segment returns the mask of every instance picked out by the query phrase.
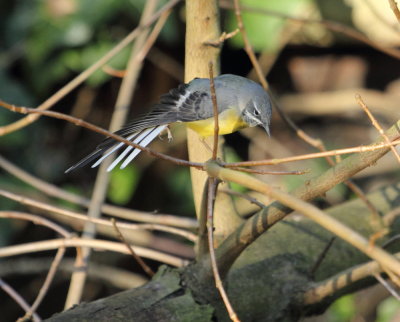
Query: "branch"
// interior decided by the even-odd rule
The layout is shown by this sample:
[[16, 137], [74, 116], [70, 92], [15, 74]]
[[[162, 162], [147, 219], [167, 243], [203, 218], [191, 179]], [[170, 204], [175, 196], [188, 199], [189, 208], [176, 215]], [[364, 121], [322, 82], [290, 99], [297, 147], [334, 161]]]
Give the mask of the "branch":
[[[3, 247], [0, 250], [0, 258], [32, 253], [57, 249], [61, 247], [90, 247], [99, 250], [104, 250], [116, 252], [124, 254], [130, 254], [125, 245], [115, 242], [105, 240], [77, 238], [73, 238], [69, 239], [55, 239], [29, 243], [18, 245]], [[188, 264], [186, 260], [160, 252], [138, 246], [133, 246], [135, 252], [140, 256], [162, 262], [177, 267], [182, 267]]]
[[[248, 245], [255, 241], [258, 237], [276, 223], [286, 216], [291, 210], [279, 203], [275, 202], [265, 209], [259, 212], [240, 226], [237, 230], [226, 239], [217, 250], [218, 263], [227, 270]], [[365, 152], [350, 156], [321, 175], [310, 180], [292, 192], [293, 196], [305, 201], [311, 200], [325, 193], [333, 187], [356, 174], [358, 172], [373, 164], [389, 151], [389, 148]], [[399, 121], [385, 133], [392, 140], [397, 139], [400, 135], [400, 121]], [[379, 139], [376, 144], [382, 143], [382, 139]]]

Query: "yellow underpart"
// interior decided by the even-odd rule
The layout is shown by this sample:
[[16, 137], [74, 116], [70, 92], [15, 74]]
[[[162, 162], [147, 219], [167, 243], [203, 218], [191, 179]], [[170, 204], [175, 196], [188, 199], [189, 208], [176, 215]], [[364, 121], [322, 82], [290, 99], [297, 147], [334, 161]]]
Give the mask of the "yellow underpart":
[[[219, 134], [221, 135], [230, 134], [249, 125], [241, 118], [239, 114], [235, 108], [230, 108], [220, 113], [218, 118], [219, 128]], [[198, 121], [190, 122], [185, 123], [187, 126], [197, 132], [199, 135], [205, 137], [214, 135], [214, 117], [212, 117], [207, 119]]]

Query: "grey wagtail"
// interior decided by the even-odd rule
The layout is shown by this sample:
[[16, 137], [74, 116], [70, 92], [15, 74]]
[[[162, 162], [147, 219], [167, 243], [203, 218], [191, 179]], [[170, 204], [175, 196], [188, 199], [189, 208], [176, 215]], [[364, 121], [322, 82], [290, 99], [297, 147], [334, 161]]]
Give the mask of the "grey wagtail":
[[[159, 135], [170, 123], [183, 122], [201, 136], [206, 137], [214, 134], [214, 128], [213, 105], [210, 92], [210, 80], [206, 78], [196, 78], [186, 84], [182, 84], [161, 96], [159, 103], [155, 105], [149, 113], [136, 119], [120, 130], [115, 133], [135, 143], [145, 147]], [[231, 133], [243, 128], [261, 125], [269, 135], [269, 128], [272, 110], [269, 96], [260, 85], [246, 78], [229, 74], [219, 75], [214, 79], [218, 110], [219, 134], [222, 135]], [[98, 145], [96, 150], [65, 171], [67, 173], [77, 168], [82, 167], [98, 159], [92, 166], [92, 169], [103, 162], [108, 156], [124, 147], [124, 143], [108, 138]], [[106, 171], [112, 171], [123, 159], [121, 169], [125, 168], [142, 150], [128, 146], [112, 163]]]

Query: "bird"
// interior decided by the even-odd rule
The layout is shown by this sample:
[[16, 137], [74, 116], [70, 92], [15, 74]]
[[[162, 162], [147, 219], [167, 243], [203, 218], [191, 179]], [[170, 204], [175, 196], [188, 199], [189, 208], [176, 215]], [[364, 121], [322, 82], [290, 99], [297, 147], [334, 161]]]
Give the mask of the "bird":
[[[180, 85], [160, 97], [159, 103], [155, 104], [149, 112], [137, 118], [115, 133], [136, 144], [145, 147], [164, 131], [171, 123], [182, 122], [195, 131], [203, 138], [214, 135], [214, 111], [211, 94], [210, 79], [206, 78], [195, 78], [189, 82]], [[218, 110], [219, 135], [229, 134], [246, 127], [262, 126], [270, 136], [270, 124], [272, 112], [270, 97], [261, 85], [247, 78], [231, 74], [223, 74], [214, 78], [214, 84]], [[142, 150], [129, 146], [108, 137], [91, 153], [65, 171], [67, 173], [94, 162], [91, 167], [94, 168], [101, 164], [104, 160], [114, 153], [124, 148], [121, 154], [108, 166], [107, 171], [111, 171], [121, 162], [121, 169], [125, 168]]]

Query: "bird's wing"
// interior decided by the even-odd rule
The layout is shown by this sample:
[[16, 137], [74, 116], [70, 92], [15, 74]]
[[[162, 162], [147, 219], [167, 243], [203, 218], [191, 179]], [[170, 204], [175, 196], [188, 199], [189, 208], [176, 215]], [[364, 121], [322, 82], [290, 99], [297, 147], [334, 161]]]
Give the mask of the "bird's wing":
[[[205, 91], [191, 91], [188, 84], [183, 84], [161, 96], [159, 103], [155, 105], [151, 111], [143, 116], [138, 118], [121, 129], [114, 133], [119, 135], [135, 143], [145, 147], [161, 133], [169, 124], [177, 122], [189, 122], [204, 119], [210, 117], [209, 113], [204, 113], [204, 104], [210, 104], [210, 99], [209, 94]], [[64, 172], [67, 173], [84, 166], [98, 159], [91, 167], [95, 167], [102, 163], [107, 157], [125, 147], [124, 151], [114, 161], [106, 170], [110, 171], [114, 168], [126, 157], [120, 168], [123, 168], [139, 154], [142, 150], [128, 146], [121, 142], [118, 142], [111, 138], [107, 138], [95, 148], [97, 149]]]

